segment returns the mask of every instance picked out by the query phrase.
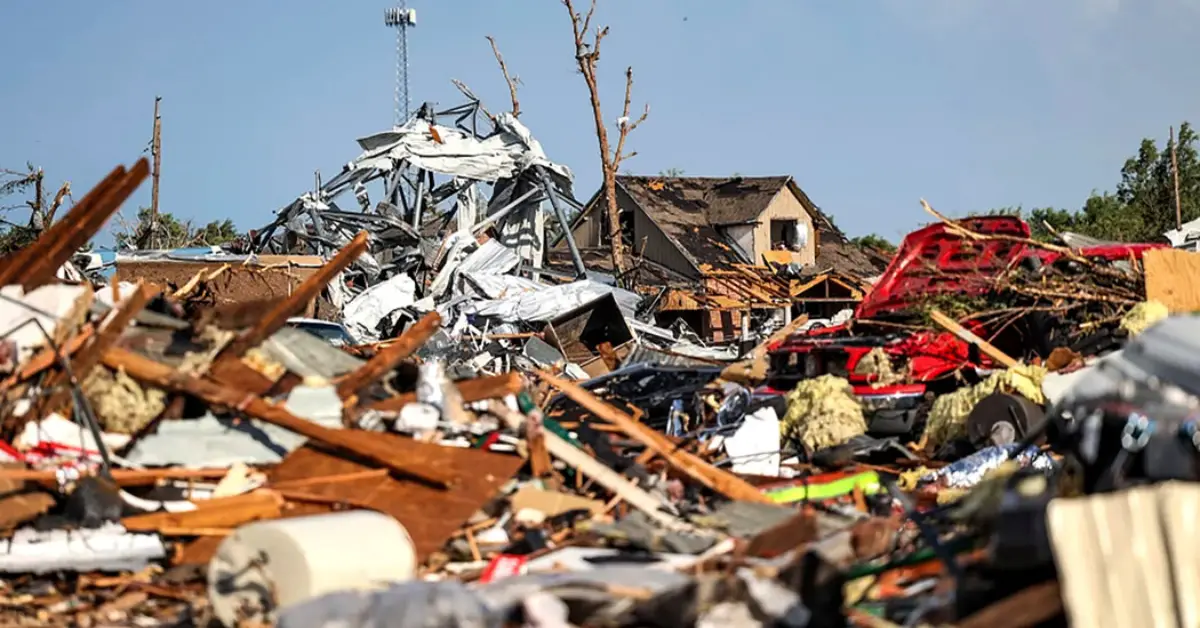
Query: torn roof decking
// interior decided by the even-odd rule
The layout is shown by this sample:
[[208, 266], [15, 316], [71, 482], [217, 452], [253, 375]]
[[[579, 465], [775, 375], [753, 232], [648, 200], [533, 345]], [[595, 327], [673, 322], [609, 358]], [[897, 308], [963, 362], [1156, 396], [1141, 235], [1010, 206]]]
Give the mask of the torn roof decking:
[[851, 242], [839, 232], [836, 236], [821, 231], [817, 254], [815, 263], [803, 273], [807, 277], [831, 273], [846, 277], [868, 278], [877, 276], [885, 270], [891, 258]]
[[723, 268], [735, 264], [753, 262], [742, 257], [719, 231], [717, 227], [755, 223], [791, 177], [760, 177], [734, 178], [617, 176], [617, 185], [667, 237], [674, 241], [697, 270], [704, 264]]

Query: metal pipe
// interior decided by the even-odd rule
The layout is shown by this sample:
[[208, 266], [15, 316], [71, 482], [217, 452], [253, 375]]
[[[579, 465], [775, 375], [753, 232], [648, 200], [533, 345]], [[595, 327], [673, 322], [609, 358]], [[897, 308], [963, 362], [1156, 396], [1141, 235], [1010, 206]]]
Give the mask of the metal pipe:
[[579, 278], [583, 279], [586, 275], [586, 269], [579, 250], [571, 232], [571, 228], [564, 211], [560, 204], [552, 181], [544, 166], [538, 165], [536, 168], [542, 185], [557, 218], [563, 230], [563, 236], [566, 242]]
[[514, 210], [522, 203], [540, 191], [536, 189], [531, 189], [490, 216], [475, 225], [471, 228], [471, 232], [476, 235], [505, 217]]
[[424, 193], [425, 178], [422, 171], [418, 170], [417, 175], [417, 182], [415, 188], [415, 194], [412, 211], [412, 227], [419, 230], [421, 225], [423, 199]]

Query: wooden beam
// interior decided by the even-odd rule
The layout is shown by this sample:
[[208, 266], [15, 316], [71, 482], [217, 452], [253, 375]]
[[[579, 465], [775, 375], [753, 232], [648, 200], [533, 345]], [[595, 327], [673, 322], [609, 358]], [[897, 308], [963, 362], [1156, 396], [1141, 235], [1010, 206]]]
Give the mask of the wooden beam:
[[1012, 368], [1018, 365], [1017, 361], [990, 343], [978, 336], [938, 310], [931, 310], [929, 314], [932, 320], [964, 342], [977, 346], [983, 354], [999, 364], [1007, 368]]
[[98, 200], [116, 186], [126, 175], [126, 169], [119, 165], [77, 202], [63, 218], [49, 226], [32, 244], [10, 255], [0, 267], [0, 286], [14, 284], [17, 278], [25, 274], [30, 264], [44, 254], [50, 245], [64, 235], [66, 231], [82, 221], [94, 208]]
[[282, 300], [269, 310], [252, 326], [227, 345], [218, 355], [214, 362], [221, 362], [241, 357], [246, 351], [260, 344], [284, 325], [289, 317], [302, 310], [309, 301], [317, 297], [329, 282], [363, 254], [367, 250], [368, 236], [366, 231], [361, 232], [334, 257], [317, 271], [304, 280], [288, 298]]
[[337, 384], [338, 395], [345, 401], [363, 389], [378, 381], [391, 371], [403, 360], [411, 356], [435, 334], [441, 325], [441, 316], [436, 312], [430, 312], [403, 332], [400, 337], [379, 352], [372, 358], [356, 370], [344, 376]]
[[411, 464], [385, 445], [355, 436], [352, 430], [331, 429], [293, 415], [281, 406], [270, 403], [255, 395], [165, 366], [138, 354], [118, 348], [111, 348], [104, 354], [103, 363], [114, 370], [121, 369], [132, 378], [152, 386], [175, 392], [187, 393], [214, 405], [231, 407], [246, 415], [300, 434], [320, 443], [348, 451], [388, 468], [398, 474], [414, 478], [440, 488], [447, 488], [455, 483], [457, 479], [439, 469], [427, 468], [413, 469]]
[[578, 385], [550, 374], [538, 371], [537, 376], [572, 399], [583, 408], [598, 418], [613, 424], [623, 431], [627, 437], [638, 441], [666, 460], [673, 467], [711, 489], [731, 499], [762, 503], [772, 503], [764, 493], [735, 475], [716, 468], [691, 453], [677, 448], [668, 438], [613, 407]]
[[20, 279], [25, 290], [29, 291], [53, 281], [58, 270], [89, 240], [95, 235], [149, 174], [149, 164], [144, 157], [111, 189], [106, 192], [76, 223], [68, 224], [61, 233], [49, 240], [44, 250], [30, 258], [28, 268]]
[[[510, 372], [501, 375], [485, 377], [455, 382], [464, 403], [469, 403], [494, 399], [498, 399], [521, 392], [524, 388], [524, 382], [518, 373]], [[389, 412], [399, 412], [405, 405], [416, 402], [416, 393], [405, 393], [368, 404], [367, 409]]]

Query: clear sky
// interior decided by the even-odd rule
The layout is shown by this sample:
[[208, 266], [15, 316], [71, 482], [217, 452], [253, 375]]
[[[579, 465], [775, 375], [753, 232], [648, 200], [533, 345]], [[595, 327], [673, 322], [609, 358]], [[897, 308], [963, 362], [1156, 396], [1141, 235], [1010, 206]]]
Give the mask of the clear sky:
[[[640, 154], [624, 167], [645, 175], [676, 167], [692, 175], [790, 175], [853, 236], [875, 231], [894, 240], [926, 218], [917, 202], [921, 196], [951, 215], [1005, 205], [1078, 207], [1092, 190], [1114, 187], [1122, 162], [1145, 136], [1165, 137], [1169, 126], [1189, 118], [1199, 123], [1200, 0], [600, 0], [596, 21], [612, 26], [600, 64], [606, 122], [619, 116], [625, 65], [635, 66], [635, 107], [649, 101], [651, 117], [628, 141]], [[381, 22], [389, 0], [158, 2], [146, 0], [7, 0], [0, 9], [0, 167], [40, 164], [54, 183], [69, 179], [79, 196], [118, 163], [132, 164], [150, 140], [154, 95], [164, 96], [162, 209], [197, 221], [231, 217], [242, 230], [270, 222], [273, 212], [310, 188], [316, 168], [329, 177], [359, 153], [354, 139], [391, 125], [395, 37]], [[420, 20], [410, 39], [412, 99], [454, 106], [462, 101], [449, 79], [462, 79], [494, 110], [508, 107], [507, 92], [484, 36], [495, 36], [512, 70], [522, 78], [522, 117], [553, 160], [569, 165], [577, 174], [577, 196], [587, 197], [599, 183], [599, 162], [585, 86], [574, 68], [569, 18], [558, 0], [410, 0]], [[134, 200], [148, 205], [148, 183]]]

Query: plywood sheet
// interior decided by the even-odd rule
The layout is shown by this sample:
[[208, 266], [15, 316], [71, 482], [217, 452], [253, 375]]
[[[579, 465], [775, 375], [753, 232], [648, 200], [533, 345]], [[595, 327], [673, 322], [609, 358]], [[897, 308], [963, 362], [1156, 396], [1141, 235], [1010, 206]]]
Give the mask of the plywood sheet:
[[1196, 253], [1172, 249], [1155, 249], [1145, 253], [1143, 259], [1147, 299], [1163, 303], [1171, 313], [1187, 313], [1200, 311], [1200, 253]]
[[[480, 450], [438, 446], [386, 433], [361, 432], [361, 437], [383, 442], [418, 465], [439, 468], [459, 478], [459, 484], [450, 490], [441, 490], [416, 482], [387, 477], [379, 477], [306, 487], [304, 493], [369, 505], [379, 511], [394, 517], [406, 527], [415, 544], [419, 560], [423, 560], [436, 550], [482, 506], [487, 503], [525, 462], [519, 457], [491, 453]], [[373, 468], [331, 454], [309, 445], [289, 455], [270, 475], [272, 483], [355, 473]], [[287, 514], [294, 516], [327, 512], [329, 507], [313, 504], [299, 505]]]

